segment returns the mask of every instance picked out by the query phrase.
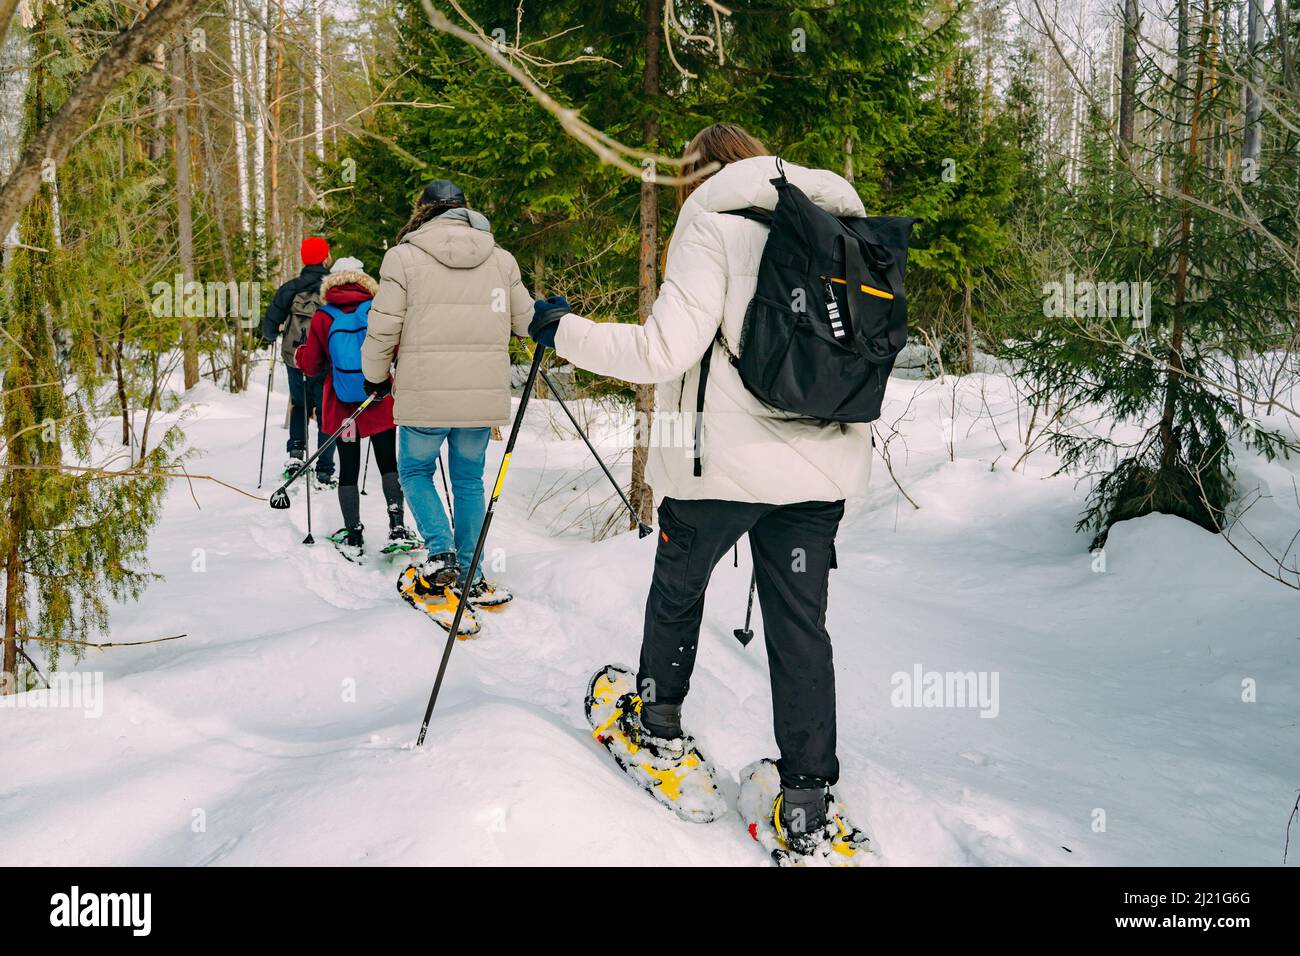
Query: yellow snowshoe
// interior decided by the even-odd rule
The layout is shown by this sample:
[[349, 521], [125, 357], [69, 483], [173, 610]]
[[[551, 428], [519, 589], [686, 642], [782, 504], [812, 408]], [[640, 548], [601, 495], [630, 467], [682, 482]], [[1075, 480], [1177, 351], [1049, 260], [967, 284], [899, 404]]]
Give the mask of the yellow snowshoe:
[[655, 737], [646, 731], [640, 722], [641, 698], [635, 693], [635, 676], [630, 670], [613, 664], [598, 670], [590, 682], [585, 703], [586, 714], [594, 736], [610, 754], [619, 768], [644, 790], [682, 819], [691, 822], [711, 822], [727, 813], [727, 806], [716, 785], [714, 769], [689, 736], [672, 739]]
[[742, 769], [738, 807], [752, 838], [764, 848], [777, 866], [821, 866], [852, 867], [875, 864], [876, 860], [867, 833], [849, 822], [843, 806], [830, 794], [826, 826], [807, 833], [792, 833], [782, 823], [780, 775], [775, 761], [765, 758]]
[[[398, 592], [406, 602], [423, 613], [446, 631], [450, 631], [459, 603], [459, 599], [453, 587], [431, 584], [416, 567], [408, 567], [400, 575], [397, 584]], [[457, 639], [464, 640], [478, 636], [480, 627], [471, 606], [467, 606], [462, 615], [457, 635]]]

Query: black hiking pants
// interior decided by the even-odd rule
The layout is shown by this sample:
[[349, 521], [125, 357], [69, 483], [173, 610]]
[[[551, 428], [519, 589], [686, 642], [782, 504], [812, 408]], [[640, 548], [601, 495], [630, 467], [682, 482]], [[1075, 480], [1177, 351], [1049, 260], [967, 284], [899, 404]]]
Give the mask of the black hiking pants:
[[749, 534], [768, 657], [780, 775], [785, 786], [806, 787], [834, 784], [838, 778], [833, 656], [825, 621], [829, 571], [835, 564], [834, 540], [844, 509], [844, 501], [777, 505], [717, 500], [684, 500], [665, 498], [659, 508], [659, 533], [654, 573], [647, 603], [637, 685], [643, 699], [680, 704], [687, 694], [695, 660], [706, 590], [713, 568], [742, 535]]

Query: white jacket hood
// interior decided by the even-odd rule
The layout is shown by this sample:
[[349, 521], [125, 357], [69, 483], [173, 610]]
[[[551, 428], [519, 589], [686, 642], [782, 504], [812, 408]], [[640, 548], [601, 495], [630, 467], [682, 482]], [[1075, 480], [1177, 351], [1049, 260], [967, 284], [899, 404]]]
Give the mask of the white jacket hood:
[[[761, 156], [738, 161], [727, 165], [699, 186], [683, 204], [675, 232], [680, 233], [685, 225], [701, 211], [723, 212], [752, 206], [772, 210], [777, 204], [777, 192], [770, 180], [778, 178], [777, 157]], [[842, 177], [828, 170], [806, 168], [782, 159], [781, 164], [787, 178], [817, 206], [837, 216], [864, 216], [865, 212], [862, 202], [852, 185]]]

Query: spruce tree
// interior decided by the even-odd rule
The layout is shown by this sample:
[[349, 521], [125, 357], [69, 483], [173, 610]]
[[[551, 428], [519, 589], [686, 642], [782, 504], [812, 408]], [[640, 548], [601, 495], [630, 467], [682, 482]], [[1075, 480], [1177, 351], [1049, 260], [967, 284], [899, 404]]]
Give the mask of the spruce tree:
[[[69, 266], [79, 250], [61, 245], [67, 224], [55, 241], [55, 184], [46, 178], [20, 217], [19, 241], [6, 272], [5, 336], [0, 351], [3, 385], [0, 410], [4, 436], [3, 505], [0, 536], [5, 582], [3, 609], [3, 692], [9, 693], [29, 687], [35, 673], [22, 665], [30, 656], [29, 641], [43, 646], [47, 668], [55, 669], [65, 646], [79, 657], [87, 638], [107, 627], [109, 604], [136, 597], [153, 576], [143, 564], [148, 531], [158, 519], [166, 479], [157, 475], [171, 465], [176, 432], [168, 432], [151, 453], [117, 476], [97, 467], [96, 397], [103, 379], [94, 321], [100, 313], [83, 307], [87, 291]], [[60, 105], [77, 57], [58, 9], [47, 3], [32, 33], [32, 69], [24, 106], [24, 138], [30, 137]]]

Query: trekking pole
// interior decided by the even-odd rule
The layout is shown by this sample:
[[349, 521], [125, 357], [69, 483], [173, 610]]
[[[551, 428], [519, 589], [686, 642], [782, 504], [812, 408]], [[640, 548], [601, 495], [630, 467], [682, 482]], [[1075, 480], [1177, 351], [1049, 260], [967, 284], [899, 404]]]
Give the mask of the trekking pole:
[[633, 517], [637, 524], [639, 539], [653, 533], [653, 528], [648, 524], [642, 521], [625, 493], [608, 468], [584, 431], [564, 401], [560, 398], [559, 394], [551, 380], [544, 370], [540, 372], [541, 376], [549, 389], [552, 397], [560, 406], [591, 452], [593, 456]]
[[366, 495], [366, 490], [365, 490], [368, 473], [368, 465], [372, 440], [368, 440], [366, 449], [365, 462], [362, 478], [360, 493], [362, 495]]
[[291, 507], [291, 501], [287, 493], [287, 488], [307, 471], [318, 457], [326, 450], [331, 447], [371, 403], [375, 396], [370, 395], [360, 404], [355, 412], [343, 422], [339, 429], [331, 435], [327, 441], [319, 446], [316, 452], [301, 464], [297, 469], [270, 497], [270, 505], [273, 509], [282, 510]]
[[269, 414], [269, 401], [272, 389], [276, 356], [274, 343], [271, 347], [271, 360], [269, 372], [264, 412], [264, 423], [261, 446], [261, 454], [259, 465], [258, 490], [262, 485], [267, 431]]
[[475, 578], [494, 513], [495, 507], [501, 493], [513, 451], [529, 400], [535, 384], [546, 349], [540, 343], [536, 347], [526, 384], [524, 388], [484, 517], [483, 522], [467, 572], [464, 578], [465, 584], [450, 628], [433, 688], [426, 709], [415, 747], [422, 747], [442, 684], [451, 652], [457, 638], [458, 629], [468, 600], [468, 591]]
[[749, 586], [747, 608], [744, 628], [733, 629], [733, 635], [743, 646], [747, 646], [753, 638], [753, 632], [750, 627], [756, 582], [755, 573], [752, 569]]
[[[314, 544], [311, 526], [311, 482], [309, 477], [305, 482], [306, 494], [307, 526], [307, 533], [302, 543], [306, 545]], [[303, 408], [304, 428], [304, 442], [309, 434], [310, 424], [309, 408], [310, 404], [310, 383], [304, 375], [303, 387], [305, 400]]]

